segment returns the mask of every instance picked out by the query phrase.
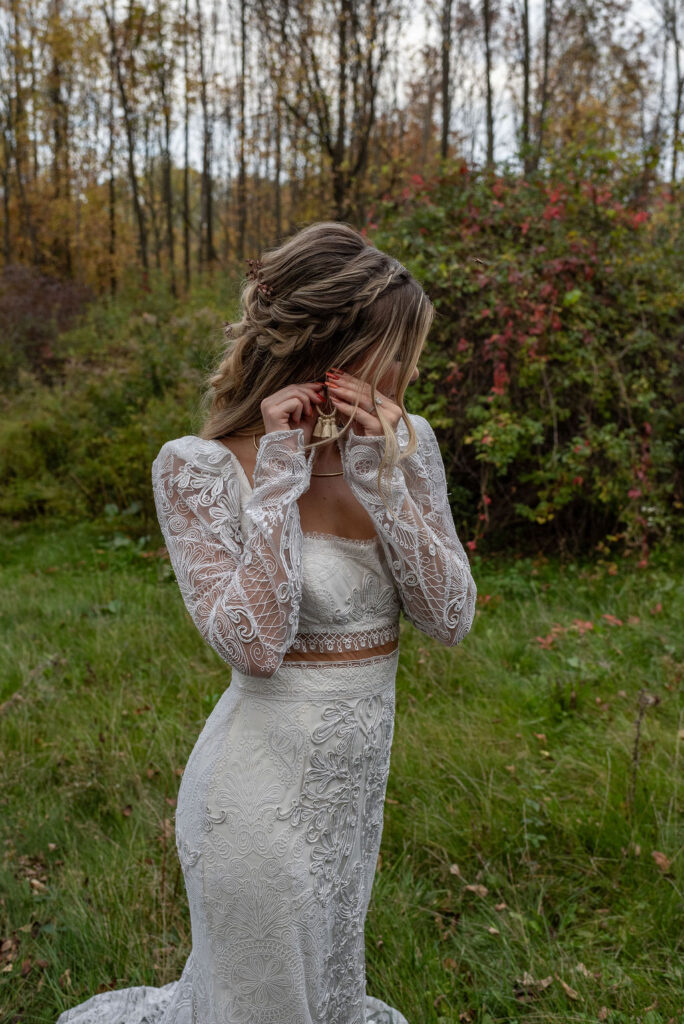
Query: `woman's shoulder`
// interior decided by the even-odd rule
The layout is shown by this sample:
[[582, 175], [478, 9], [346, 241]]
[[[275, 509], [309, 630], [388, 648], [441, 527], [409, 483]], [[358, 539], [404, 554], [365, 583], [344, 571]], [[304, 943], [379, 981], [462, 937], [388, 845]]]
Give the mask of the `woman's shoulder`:
[[[432, 448], [436, 442], [435, 433], [429, 421], [422, 415], [409, 412], [407, 415], [413, 426], [419, 447], [428, 447]], [[408, 440], [408, 429], [403, 420], [400, 420], [398, 430], [402, 440]]]
[[234, 455], [228, 447], [218, 440], [203, 438], [199, 435], [189, 434], [164, 441], [152, 464], [153, 472], [161, 472], [167, 468], [172, 471], [179, 466], [189, 466], [208, 475], [237, 478], [237, 472]]

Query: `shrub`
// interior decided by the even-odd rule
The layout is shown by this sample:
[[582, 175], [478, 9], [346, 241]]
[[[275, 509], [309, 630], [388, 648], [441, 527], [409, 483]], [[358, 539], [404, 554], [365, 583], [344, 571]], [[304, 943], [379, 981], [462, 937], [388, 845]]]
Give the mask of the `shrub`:
[[373, 211], [375, 244], [398, 255], [422, 281], [438, 312], [422, 362], [421, 376], [408, 397], [413, 411], [427, 415], [442, 438], [455, 515], [472, 535], [470, 547], [531, 544], [577, 550], [610, 538], [641, 549], [644, 560], [653, 537], [667, 538], [683, 507], [684, 406], [682, 384], [684, 321], [682, 249], [677, 205], [665, 190], [643, 205], [634, 173], [612, 171], [609, 158], [590, 181], [578, 167], [561, 168], [553, 177], [528, 181], [512, 174], [473, 173], [463, 164], [429, 183], [416, 176], [398, 203], [388, 198]]

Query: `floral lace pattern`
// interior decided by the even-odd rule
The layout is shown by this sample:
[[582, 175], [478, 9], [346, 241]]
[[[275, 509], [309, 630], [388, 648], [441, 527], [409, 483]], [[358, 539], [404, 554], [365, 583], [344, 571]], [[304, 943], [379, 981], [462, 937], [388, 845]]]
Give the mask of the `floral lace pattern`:
[[[394, 468], [391, 478], [390, 511], [385, 507], [376, 484], [377, 474], [385, 444], [383, 435], [362, 436], [350, 431], [342, 451], [343, 471], [353, 493], [370, 515], [377, 529], [399, 592], [404, 613], [419, 629], [446, 645], [452, 646], [460, 642], [470, 629], [474, 616], [477, 591], [465, 552], [456, 532], [448, 499], [445, 471], [438, 443], [429, 422], [419, 415], [410, 414], [418, 440], [418, 450]], [[402, 420], [396, 433], [399, 441], [406, 440], [408, 432]]]
[[157, 515], [183, 599], [201, 634], [226, 662], [252, 675], [272, 676], [297, 633], [301, 588], [302, 535], [296, 499], [308, 488], [312, 462], [302, 453], [303, 429], [270, 432], [261, 439], [255, 466], [255, 488], [243, 511], [250, 524], [245, 538], [241, 520], [241, 490], [232, 455], [225, 446], [190, 435], [164, 444], [152, 465], [152, 481]]
[[[413, 416], [420, 449], [394, 470], [389, 515], [374, 484], [384, 438], [350, 435], [341, 449], [345, 479], [374, 522], [377, 538], [357, 540], [301, 531], [297, 499], [309, 485], [311, 465], [303, 453], [303, 430], [266, 433], [259, 447], [252, 487], [227, 446], [191, 435], [165, 443], [152, 466], [152, 479], [157, 512], [183, 600], [201, 634], [232, 669], [231, 681], [204, 725], [183, 772], [176, 810], [176, 841], [190, 908], [193, 946], [180, 979], [161, 988], [142, 986], [101, 993], [62, 1014], [56, 1024], [408, 1024], [402, 1013], [366, 993], [364, 929], [381, 839], [395, 712], [395, 683], [399, 651], [373, 655], [373, 647], [397, 636], [400, 607], [423, 630], [448, 645], [460, 642], [474, 615], [475, 586], [449, 510], [444, 470], [436, 440], [426, 420]], [[360, 650], [358, 659], [321, 662], [282, 661], [287, 649]]]
[[286, 662], [270, 680], [233, 672], [232, 681], [206, 722], [183, 772], [176, 811], [176, 838], [190, 906], [193, 947], [180, 980], [161, 989], [137, 988], [102, 993], [60, 1016], [58, 1024], [324, 1024], [408, 1024], [400, 1012], [366, 994], [364, 928], [382, 834], [383, 812], [393, 734], [398, 650], [365, 662], [301, 666]]

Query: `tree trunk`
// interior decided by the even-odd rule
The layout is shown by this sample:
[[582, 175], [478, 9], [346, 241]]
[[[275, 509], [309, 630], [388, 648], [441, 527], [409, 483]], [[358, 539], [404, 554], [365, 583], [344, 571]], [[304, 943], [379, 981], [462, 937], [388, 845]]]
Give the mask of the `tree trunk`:
[[441, 25], [441, 87], [442, 109], [441, 142], [441, 158], [446, 161], [448, 154], [450, 117], [451, 113], [451, 77], [450, 73], [452, 26], [452, 14], [453, 0], [442, 0]]
[[276, 101], [274, 132], [275, 136], [274, 141], [275, 150], [274, 165], [274, 203], [275, 237], [278, 244], [282, 237], [282, 193], [281, 184], [282, 162], [282, 103], [279, 90]]
[[342, 0], [338, 22], [338, 110], [337, 135], [333, 148], [332, 158], [333, 186], [333, 200], [337, 219], [341, 220], [346, 217], [346, 198], [348, 182], [348, 176], [344, 169], [344, 162], [346, 143], [346, 117], [348, 78], [347, 36], [350, 26], [352, 12], [351, 8], [352, 0]]
[[138, 254], [142, 268], [142, 280], [143, 288], [148, 289], [149, 285], [149, 267], [147, 229], [145, 213], [142, 206], [135, 165], [135, 139], [130, 104], [124, 81], [120, 54], [116, 39], [116, 26], [106, 7], [102, 7], [109, 28], [118, 88], [124, 116], [124, 124], [127, 142], [127, 157], [134, 212], [138, 229]]
[[184, 93], [185, 108], [184, 113], [184, 159], [183, 182], [183, 236], [184, 258], [184, 272], [185, 288], [189, 289], [191, 281], [190, 226], [189, 197], [189, 127], [190, 107], [189, 84], [189, 49], [188, 44], [189, 22], [189, 0], [185, 0], [184, 5], [183, 28]]
[[[169, 264], [169, 284], [171, 293], [175, 297], [177, 293], [175, 270], [173, 203], [170, 144], [171, 140], [171, 98], [168, 94], [167, 78], [172, 77], [174, 68], [167, 66], [166, 55], [162, 50], [159, 62], [159, 82], [164, 133], [163, 146], [162, 181], [162, 187], [165, 218], [167, 256]], [[160, 33], [163, 28], [163, 8], [159, 5], [158, 14]]]
[[109, 286], [111, 296], [115, 295], [117, 290], [116, 257], [116, 200], [115, 171], [115, 120], [114, 111], [115, 77], [114, 52], [112, 47], [110, 52], [109, 75], [109, 148], [108, 156], [109, 174], [108, 202], [109, 208], [109, 243], [108, 247], [109, 263]]
[[23, 165], [23, 156], [25, 133], [25, 117], [21, 77], [20, 60], [23, 49], [21, 44], [19, 14], [17, 0], [12, 0], [11, 7], [13, 22], [13, 51], [12, 55], [14, 76], [15, 94], [14, 148], [14, 160], [19, 204], [20, 217], [31, 248], [33, 264], [41, 266], [42, 262], [39, 245], [25, 188]]
[[537, 136], [532, 169], [537, 170], [541, 159], [544, 137], [544, 128], [549, 96], [550, 54], [550, 44], [553, 21], [553, 0], [544, 0], [544, 25], [543, 60], [540, 107], [538, 117]]
[[3, 154], [4, 160], [1, 174], [2, 178], [3, 198], [3, 251], [4, 265], [8, 266], [12, 260], [12, 253], [10, 223], [10, 185], [11, 151], [8, 136], [8, 125], [3, 125]]
[[241, 62], [239, 92], [239, 157], [237, 199], [237, 256], [239, 261], [243, 262], [245, 258], [246, 214], [246, 185], [245, 146], [246, 124], [245, 116], [246, 62], [246, 48], [247, 44], [246, 27], [246, 6], [247, 0], [240, 0], [240, 46]]
[[529, 13], [529, 0], [523, 0], [522, 15], [523, 55], [523, 99], [522, 122], [522, 156], [524, 172], [526, 175], [531, 171], [532, 163], [530, 151], [530, 40]]
[[681, 112], [684, 87], [684, 76], [682, 71], [678, 19], [678, 8], [676, 3], [672, 2], [669, 7], [670, 34], [673, 42], [674, 56], [674, 86], [675, 92], [673, 118], [672, 145], [671, 176], [670, 174], [671, 187], [674, 191], [677, 183], [678, 159], [681, 135]]
[[483, 0], [483, 20], [485, 55], [486, 71], [486, 120], [487, 148], [486, 163], [488, 168], [492, 169], [494, 165], [494, 136], [493, 103], [491, 74], [492, 70], [491, 49], [491, 0]]

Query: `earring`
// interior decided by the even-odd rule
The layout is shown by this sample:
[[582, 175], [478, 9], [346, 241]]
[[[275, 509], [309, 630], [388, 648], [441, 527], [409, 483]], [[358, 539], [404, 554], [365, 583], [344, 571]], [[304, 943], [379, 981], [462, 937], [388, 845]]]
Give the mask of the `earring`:
[[336, 420], [337, 410], [333, 407], [332, 413], [324, 413], [319, 406], [317, 419], [312, 432], [312, 437], [321, 439], [328, 438], [336, 438], [339, 432]]

